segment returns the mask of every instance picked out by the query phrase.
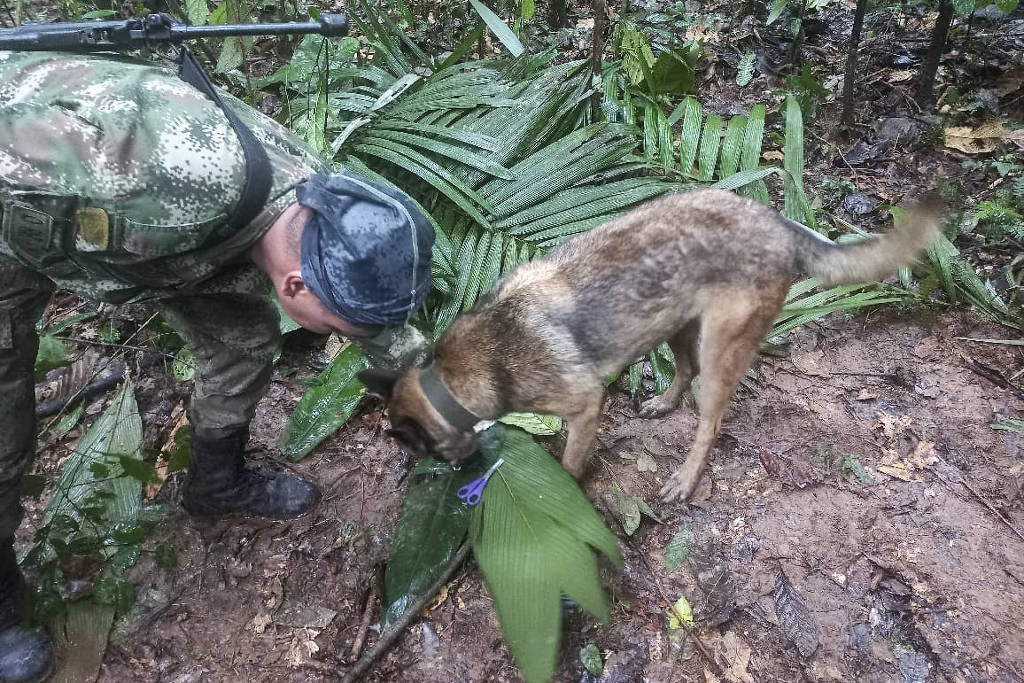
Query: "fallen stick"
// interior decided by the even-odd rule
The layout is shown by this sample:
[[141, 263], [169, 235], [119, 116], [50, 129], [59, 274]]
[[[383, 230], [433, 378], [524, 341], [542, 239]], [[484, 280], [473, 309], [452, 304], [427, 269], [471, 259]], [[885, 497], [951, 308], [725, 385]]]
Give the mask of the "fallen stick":
[[394, 643], [401, 634], [412, 622], [435, 594], [450, 580], [469, 553], [470, 547], [468, 542], [462, 545], [445, 570], [444, 574], [421, 596], [406, 609], [396, 623], [387, 632], [383, 633], [377, 643], [357, 661], [342, 679], [342, 683], [353, 683], [361, 678], [368, 670]]
[[377, 605], [378, 582], [374, 581], [370, 588], [368, 589], [361, 621], [360, 626], [353, 644], [349, 660], [355, 662], [362, 652], [365, 641], [376, 605]]

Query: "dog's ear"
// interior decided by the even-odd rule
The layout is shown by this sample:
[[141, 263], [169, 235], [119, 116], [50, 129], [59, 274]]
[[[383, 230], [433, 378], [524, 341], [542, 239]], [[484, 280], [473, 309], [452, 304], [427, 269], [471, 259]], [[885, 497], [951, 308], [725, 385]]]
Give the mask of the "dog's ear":
[[376, 396], [386, 401], [390, 400], [394, 390], [395, 385], [402, 375], [401, 373], [389, 370], [371, 368], [358, 373], [357, 378], [365, 385], [368, 394]]

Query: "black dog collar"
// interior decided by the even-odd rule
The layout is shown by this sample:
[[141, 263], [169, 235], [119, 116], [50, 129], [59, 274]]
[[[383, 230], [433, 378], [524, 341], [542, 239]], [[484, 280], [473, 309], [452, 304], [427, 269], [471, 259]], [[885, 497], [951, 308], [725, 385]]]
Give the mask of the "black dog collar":
[[474, 415], [455, 399], [441, 379], [437, 364], [433, 363], [420, 373], [420, 384], [428, 401], [441, 416], [457, 430], [462, 431], [469, 431], [482, 419]]

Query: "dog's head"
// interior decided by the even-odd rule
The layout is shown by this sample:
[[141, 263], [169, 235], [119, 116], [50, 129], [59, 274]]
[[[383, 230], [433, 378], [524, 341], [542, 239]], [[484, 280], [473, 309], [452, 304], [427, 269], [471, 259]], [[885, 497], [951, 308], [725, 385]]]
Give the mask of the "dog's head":
[[420, 381], [422, 369], [417, 367], [409, 370], [405, 374], [379, 369], [370, 369], [359, 373], [359, 379], [367, 387], [367, 393], [385, 399], [391, 424], [388, 434], [393, 437], [406, 449], [418, 457], [438, 456], [456, 466], [468, 461], [478, 450], [477, 437], [471, 426], [461, 429], [455, 427], [431, 404], [424, 391]]

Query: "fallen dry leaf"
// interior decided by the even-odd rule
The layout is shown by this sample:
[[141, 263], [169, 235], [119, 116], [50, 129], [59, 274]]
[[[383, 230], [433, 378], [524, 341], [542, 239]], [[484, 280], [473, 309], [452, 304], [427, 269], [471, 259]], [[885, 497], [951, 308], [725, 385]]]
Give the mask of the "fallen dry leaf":
[[721, 648], [718, 654], [722, 669], [722, 673], [726, 680], [732, 683], [754, 683], [754, 679], [747, 670], [751, 654], [751, 648], [732, 631], [728, 631], [721, 640]]
[[996, 81], [995, 86], [991, 89], [997, 96], [1004, 96], [1015, 92], [1024, 86], [1024, 66], [1020, 66], [1003, 73]]
[[273, 621], [269, 614], [259, 613], [252, 619], [252, 629], [255, 634], [260, 635], [264, 633], [268, 625]]
[[889, 83], [896, 83], [908, 81], [916, 76], [917, 72], [914, 70], [896, 70], [889, 75], [887, 79]]
[[978, 154], [991, 152], [996, 149], [1000, 141], [1011, 142], [1024, 150], [1024, 129], [1007, 130], [1003, 121], [993, 121], [974, 128], [964, 127], [950, 127], [945, 129], [945, 146], [969, 154]]

